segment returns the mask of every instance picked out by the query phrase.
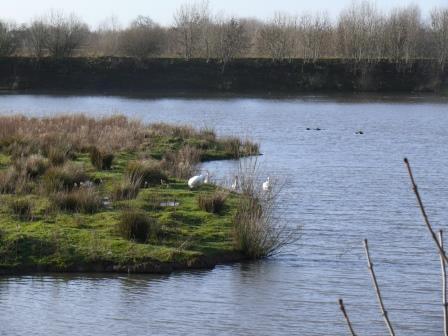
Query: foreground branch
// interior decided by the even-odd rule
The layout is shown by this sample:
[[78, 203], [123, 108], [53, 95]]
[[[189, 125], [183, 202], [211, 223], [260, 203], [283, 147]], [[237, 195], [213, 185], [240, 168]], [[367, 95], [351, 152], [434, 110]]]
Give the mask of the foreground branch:
[[409, 177], [410, 177], [414, 193], [415, 193], [419, 207], [421, 211], [425, 223], [434, 241], [435, 242], [441, 256], [445, 261], [446, 262], [448, 262], [448, 259], [438, 239], [436, 234], [431, 225], [424, 206], [414, 178], [410, 164], [407, 158], [405, 158], [404, 161], [408, 171]]
[[342, 312], [348, 327], [350, 332], [352, 336], [356, 336], [356, 334], [352, 326], [351, 322], [347, 313], [342, 299], [339, 299], [339, 303], [340, 309]]
[[373, 283], [381, 310], [384, 320], [391, 336], [395, 335], [393, 328], [390, 321], [388, 317], [388, 314], [385, 308], [379, 287], [374, 270], [372, 261], [371, 260], [369, 252], [368, 244], [368, 240], [366, 238], [364, 241], [364, 246], [367, 258], [369, 271], [370, 271]]
[[[441, 254], [440, 257], [441, 264], [442, 280], [442, 298], [444, 313], [444, 336], [448, 336], [448, 310], [447, 293], [446, 272], [446, 264]], [[439, 232], [439, 238], [438, 240], [443, 250], [443, 232], [441, 229]]]

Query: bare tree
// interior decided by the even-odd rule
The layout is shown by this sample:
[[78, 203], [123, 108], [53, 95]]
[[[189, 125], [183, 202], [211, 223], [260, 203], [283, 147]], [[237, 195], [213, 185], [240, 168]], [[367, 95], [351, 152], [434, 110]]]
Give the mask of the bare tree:
[[399, 8], [392, 11], [387, 20], [385, 28], [385, 43], [387, 55], [389, 59], [396, 61], [404, 60], [406, 63], [418, 56], [417, 48], [419, 44], [419, 39], [421, 35], [422, 26], [420, 9], [416, 6], [410, 6], [403, 8]]
[[95, 54], [111, 56], [114, 55], [118, 55], [120, 52], [119, 48], [120, 38], [122, 30], [120, 24], [116, 16], [112, 16], [107, 18], [99, 25], [97, 30], [95, 31], [92, 43], [91, 48]]
[[265, 24], [260, 30], [257, 42], [259, 52], [263, 55], [267, 55], [274, 60], [291, 59], [296, 55], [297, 47], [297, 17], [288, 15], [289, 14], [276, 13], [271, 21]]
[[0, 21], [0, 56], [9, 56], [13, 54], [17, 50], [19, 42], [17, 36], [17, 31], [15, 30], [15, 26], [11, 23], [3, 22], [5, 21]]
[[436, 8], [431, 13], [431, 29], [434, 39], [434, 44], [436, 56], [443, 67], [448, 58], [448, 8]]
[[375, 7], [369, 1], [363, 1], [359, 3], [353, 2], [351, 6], [343, 11], [340, 15], [337, 28], [338, 34], [339, 51], [341, 56], [358, 61], [363, 60], [371, 60], [380, 58], [382, 53], [381, 42], [381, 17]]
[[215, 36], [213, 40], [213, 46], [214, 54], [225, 64], [227, 63], [236, 57], [241, 55], [248, 49], [249, 41], [245, 25], [239, 20], [233, 17], [229, 19], [218, 19], [215, 25]]
[[165, 30], [157, 24], [151, 19], [148, 17], [140, 16], [132, 22], [131, 26], [122, 32], [119, 42], [120, 48], [123, 52], [125, 54], [129, 56], [144, 57], [160, 55], [164, 48], [165, 36]]
[[45, 41], [45, 45], [50, 55], [58, 58], [72, 56], [75, 50], [80, 47], [85, 40], [89, 31], [87, 25], [81, 21], [75, 14], [65, 15], [61, 12], [51, 12], [45, 19], [48, 31]]
[[300, 34], [299, 40], [300, 56], [306, 60], [310, 59], [314, 61], [322, 57], [326, 54], [329, 55], [329, 49], [328, 47], [331, 43], [332, 27], [329, 18], [327, 14], [318, 14], [314, 15], [305, 14], [300, 17], [299, 22], [299, 30]]
[[[187, 3], [181, 6], [174, 15], [174, 19], [175, 23], [174, 28], [179, 42], [182, 55], [187, 59], [197, 56], [200, 52], [201, 46], [204, 42], [204, 36], [209, 36], [205, 32], [209, 26], [210, 20], [209, 1], [201, 1], [203, 2], [191, 3]], [[208, 50], [208, 38], [205, 41], [205, 49]]]
[[30, 54], [34, 56], [39, 58], [44, 56], [48, 35], [48, 26], [40, 19], [35, 19], [30, 25], [27, 30], [26, 46]]

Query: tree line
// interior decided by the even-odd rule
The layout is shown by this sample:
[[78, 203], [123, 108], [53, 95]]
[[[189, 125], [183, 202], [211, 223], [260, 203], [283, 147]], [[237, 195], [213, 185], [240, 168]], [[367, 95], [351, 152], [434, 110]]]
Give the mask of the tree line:
[[0, 56], [68, 57], [79, 56], [169, 57], [218, 59], [225, 63], [235, 58], [258, 57], [280, 60], [299, 58], [311, 61], [323, 58], [338, 58], [373, 62], [385, 59], [398, 62], [410, 62], [416, 59], [436, 59], [443, 65], [448, 59], [448, 7], [435, 8], [425, 17], [417, 5], [396, 8], [386, 13], [379, 10], [369, 1], [355, 2], [341, 12], [334, 21], [325, 13], [294, 15], [277, 12], [270, 19], [263, 21], [256, 19], [214, 14], [206, 1], [192, 3], [186, 3], [176, 9], [172, 26], [162, 26], [148, 16], [140, 16], [123, 28], [113, 16], [93, 30], [76, 15], [53, 11], [26, 24], [19, 25], [5, 20], [0, 20]]

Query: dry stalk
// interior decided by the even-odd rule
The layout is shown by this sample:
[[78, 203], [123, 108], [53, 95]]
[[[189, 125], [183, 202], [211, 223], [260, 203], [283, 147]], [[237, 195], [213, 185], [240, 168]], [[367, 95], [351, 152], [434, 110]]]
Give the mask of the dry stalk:
[[352, 336], [356, 336], [356, 334], [352, 326], [351, 322], [347, 313], [342, 299], [339, 299], [339, 303], [340, 309], [342, 312], [346, 322], [349, 330]]
[[380, 290], [376, 277], [373, 264], [371, 260], [368, 245], [368, 241], [366, 238], [364, 241], [364, 246], [368, 263], [368, 267], [370, 272], [377, 297], [384, 320], [391, 336], [395, 336], [395, 334], [393, 328], [389, 319], [388, 314], [385, 308]]
[[[444, 336], [448, 336], [448, 311], [447, 292], [447, 287], [446, 278], [447, 280], [446, 271], [446, 264], [443, 257], [439, 253], [440, 257], [441, 264], [442, 280], [442, 298], [444, 313]], [[441, 229], [439, 232], [439, 242], [443, 250], [443, 232]]]
[[446, 262], [448, 262], [448, 259], [438, 239], [436, 234], [431, 225], [424, 206], [414, 178], [410, 164], [407, 158], [405, 158], [404, 161], [408, 171], [409, 177], [410, 177], [414, 193], [415, 193], [419, 207], [421, 211], [424, 221], [434, 241], [435, 242], [441, 256], [445, 261]]

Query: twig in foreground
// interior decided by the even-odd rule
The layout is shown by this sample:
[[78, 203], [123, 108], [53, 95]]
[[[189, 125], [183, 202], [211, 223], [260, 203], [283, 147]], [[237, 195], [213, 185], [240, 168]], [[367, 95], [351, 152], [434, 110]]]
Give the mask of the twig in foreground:
[[[444, 314], [444, 336], [448, 336], [448, 308], [447, 295], [446, 270], [446, 264], [441, 254], [440, 256], [441, 265], [442, 277], [442, 295]], [[443, 232], [441, 229], [439, 232], [439, 242], [443, 250]]]
[[342, 299], [339, 299], [339, 303], [340, 309], [342, 312], [348, 327], [350, 332], [352, 336], [356, 336], [356, 334], [352, 326], [351, 322], [347, 313], [345, 309], [345, 307]]
[[421, 211], [425, 223], [433, 239], [436, 244], [439, 251], [440, 256], [446, 261], [444, 262], [448, 262], [448, 259], [441, 245], [440, 244], [436, 234], [433, 229], [430, 223], [419, 192], [412, 171], [410, 164], [407, 158], [405, 158], [404, 161], [408, 171], [409, 177], [410, 177], [414, 193], [415, 193], [419, 207]]
[[384, 320], [391, 336], [395, 336], [394, 330], [388, 317], [388, 314], [386, 310], [384, 305], [379, 287], [371, 260], [369, 252], [368, 244], [368, 240], [366, 238], [364, 241], [364, 246], [367, 258], [369, 271], [370, 271], [373, 283], [381, 310]]

